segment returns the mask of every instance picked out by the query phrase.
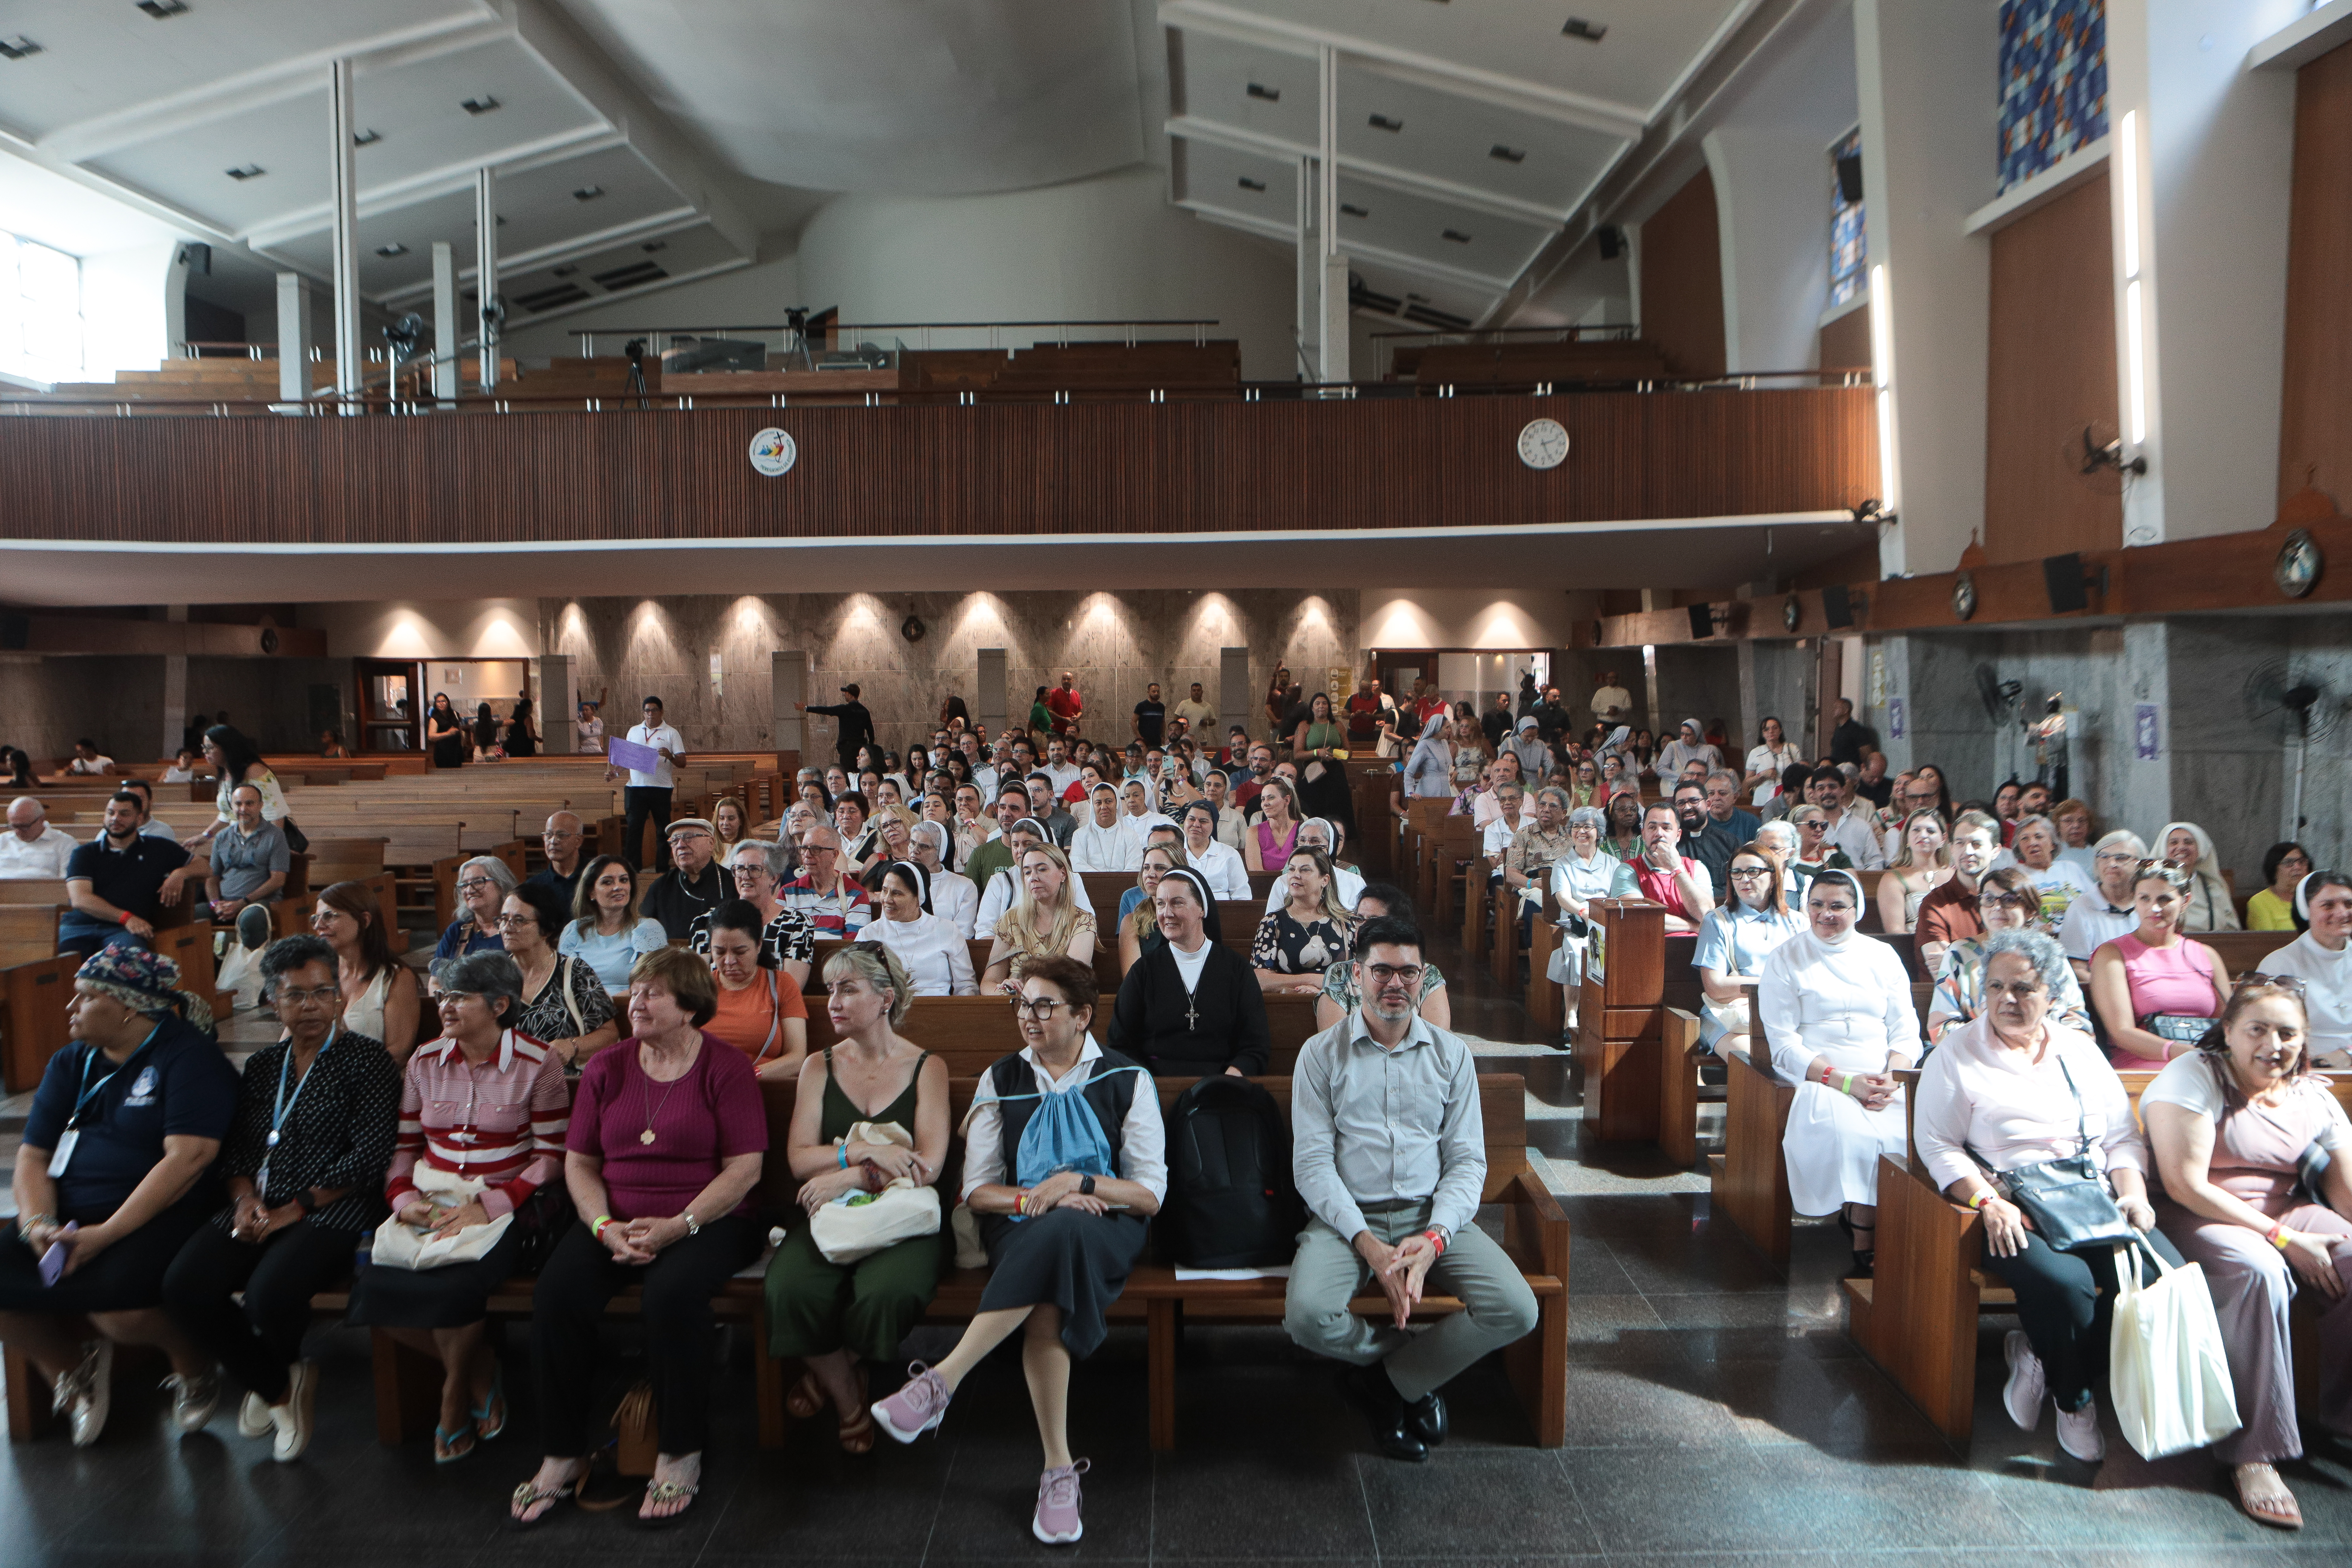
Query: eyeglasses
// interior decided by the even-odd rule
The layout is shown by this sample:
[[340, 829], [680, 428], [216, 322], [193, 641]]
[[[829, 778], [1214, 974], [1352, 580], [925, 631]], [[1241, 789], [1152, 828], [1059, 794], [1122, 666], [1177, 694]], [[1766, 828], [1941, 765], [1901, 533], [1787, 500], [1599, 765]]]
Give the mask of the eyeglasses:
[[1055, 1009], [1071, 1005], [1062, 1000], [1049, 997], [1025, 998], [1013, 998], [1013, 1006], [1016, 1016], [1044, 1024], [1050, 1021]]
[[501, 914], [493, 921], [500, 931], [520, 931], [535, 926], [537, 922], [535, 915], [510, 915]]
[[291, 1002], [295, 1004], [314, 1003], [322, 1005], [334, 1004], [341, 999], [340, 986], [331, 985], [309, 990], [281, 987], [275, 992], [275, 999], [279, 1002]]
[[2252, 971], [2233, 984], [2232, 992], [2252, 986], [2272, 987], [2285, 990], [2300, 997], [2305, 994], [2305, 982], [2302, 977], [2290, 974], [2275, 974]]
[[1769, 870], [1763, 868], [1734, 868], [1728, 874], [1728, 879], [1735, 882], [1739, 882], [1769, 879]]
[[541, 837], [543, 843], [551, 844], [583, 837], [583, 834], [577, 831], [562, 830], [544, 831]]
[[2095, 856], [2095, 859], [2101, 862], [2146, 864], [2128, 852], [2119, 850], [2097, 851]]
[[2021, 910], [2031, 909], [2036, 901], [2024, 895], [2013, 892], [1987, 892], [1979, 895], [1978, 901], [1981, 908], [2000, 908]]
[[493, 885], [491, 879], [478, 877], [457, 882], [455, 886], [457, 892], [464, 893], [474, 891]]
[[1392, 984], [1400, 983], [1410, 988], [1417, 988], [1425, 973], [1422, 965], [1393, 966], [1381, 964], [1367, 965], [1367, 973], [1377, 987], [1384, 988]]

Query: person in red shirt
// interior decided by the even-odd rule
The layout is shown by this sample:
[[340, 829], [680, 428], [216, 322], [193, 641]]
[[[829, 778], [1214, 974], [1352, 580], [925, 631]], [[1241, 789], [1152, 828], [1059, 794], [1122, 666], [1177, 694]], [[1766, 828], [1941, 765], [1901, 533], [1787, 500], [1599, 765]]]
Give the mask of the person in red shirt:
[[1051, 716], [1054, 733], [1066, 735], [1074, 731], [1084, 712], [1083, 697], [1076, 690], [1074, 672], [1066, 668], [1061, 674], [1059, 685], [1047, 692], [1045, 703]]
[[1431, 717], [1447, 712], [1450, 705], [1431, 682], [1418, 679], [1415, 684], [1414, 713], [1416, 724], [1424, 727]]
[[1703, 867], [1679, 851], [1684, 831], [1673, 802], [1654, 801], [1645, 808], [1642, 821], [1642, 853], [1631, 865], [1643, 897], [1666, 908], [1664, 929], [1669, 931], [1695, 931], [1714, 906], [1711, 879]]
[[1346, 709], [1349, 738], [1351, 750], [1369, 751], [1378, 741], [1381, 715], [1384, 710], [1393, 713], [1393, 702], [1384, 697], [1379, 679], [1373, 679], [1347, 700]]
[[1980, 812], [1963, 812], [1951, 827], [1953, 876], [1932, 889], [1921, 902], [1913, 931], [1916, 954], [1923, 973], [1936, 974], [1947, 949], [1954, 942], [1984, 935], [1984, 928], [1978, 902], [1979, 881], [1990, 870], [2000, 847], [1999, 821]]

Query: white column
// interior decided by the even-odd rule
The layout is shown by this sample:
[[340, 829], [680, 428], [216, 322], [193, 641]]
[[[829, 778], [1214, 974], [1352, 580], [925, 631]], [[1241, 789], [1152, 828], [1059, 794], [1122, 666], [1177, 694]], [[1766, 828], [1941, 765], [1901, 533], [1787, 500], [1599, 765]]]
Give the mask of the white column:
[[[334, 61], [330, 75], [331, 137], [331, 177], [332, 205], [331, 256], [337, 393], [345, 399], [356, 398], [363, 385], [357, 263], [355, 137], [357, 132], [352, 64], [348, 59]], [[359, 406], [347, 402], [341, 412], [356, 415]]]
[[480, 333], [479, 384], [485, 391], [496, 387], [499, 378], [498, 323], [496, 318], [498, 266], [494, 174], [487, 166], [478, 172], [475, 213], [478, 234], [478, 288]]
[[[793, 752], [802, 757], [802, 766], [809, 765], [805, 744], [806, 720], [796, 706], [807, 700], [807, 654], [798, 651], [772, 651], [772, 697], [773, 745], [778, 752]], [[791, 797], [791, 790], [786, 790], [786, 805]]]
[[2294, 73], [2243, 68], [2250, 47], [2307, 12], [2304, 0], [2109, 0], [2106, 23], [2111, 179], [2120, 417], [2126, 447], [2148, 459], [2150, 472], [2124, 488], [2126, 544], [2263, 528], [2276, 516], [2290, 174], [2294, 159]]
[[1293, 366], [1297, 380], [1313, 379], [1319, 364], [1321, 274], [1320, 247], [1315, 219], [1320, 206], [1316, 195], [1317, 173], [1314, 158], [1301, 155], [1297, 161], [1296, 242], [1295, 246], [1297, 349]]
[[536, 658], [538, 687], [534, 696], [543, 753], [572, 754], [577, 746], [577, 661], [572, 655], [543, 653]]
[[[2170, 692], [2170, 635], [2166, 622], [2127, 622], [2123, 630], [2123, 679], [2119, 683], [2122, 712], [2108, 723], [2116, 763], [2110, 773], [2121, 775], [2119, 824], [2147, 837], [2173, 819], [2171, 728], [2175, 716]], [[2150, 844], [2151, 852], [2160, 852], [2161, 845]]]
[[1223, 727], [1228, 729], [1238, 723], [1253, 735], [1258, 733], [1257, 690], [1250, 667], [1250, 648], [1245, 646], [1221, 646], [1217, 704]]
[[433, 395], [436, 399], [454, 400], [459, 392], [458, 357], [466, 332], [458, 316], [458, 298], [453, 250], [449, 241], [435, 241], [432, 246], [435, 359], [432, 381]]
[[1962, 232], [1965, 217], [1994, 196], [1997, 184], [1998, 10], [1996, 0], [1853, 0], [1870, 274], [1881, 421], [1882, 500], [1899, 513], [1899, 524], [1882, 532], [1881, 571], [1887, 575], [1949, 571], [1984, 518], [1990, 244]]
[[[1007, 650], [1002, 647], [977, 648], [976, 687], [972, 707], [976, 723], [985, 728], [992, 739], [1003, 733], [1007, 722]], [[1024, 720], [1027, 710], [1025, 705], [1021, 711]]]
[[305, 279], [298, 272], [283, 271], [276, 274], [279, 396], [286, 404], [298, 405], [309, 397], [311, 389], [309, 349], [311, 331], [310, 293]]
[[1702, 143], [1716, 195], [1727, 369], [1731, 373], [1812, 369], [1818, 354], [1818, 319], [1828, 301], [1829, 203], [1826, 188], [1831, 165], [1820, 140], [1801, 132], [1727, 125], [1708, 132]]
[[1327, 384], [1349, 380], [1350, 327], [1348, 299], [1349, 264], [1338, 249], [1337, 137], [1338, 53], [1332, 47], [1323, 46], [1319, 58], [1320, 177], [1318, 187], [1321, 267], [1321, 303], [1318, 347], [1318, 378]]

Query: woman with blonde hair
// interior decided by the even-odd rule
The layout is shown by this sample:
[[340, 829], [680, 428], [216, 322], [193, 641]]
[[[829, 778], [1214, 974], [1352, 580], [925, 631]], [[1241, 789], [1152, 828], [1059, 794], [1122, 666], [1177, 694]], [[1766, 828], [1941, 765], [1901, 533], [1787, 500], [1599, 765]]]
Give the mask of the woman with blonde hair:
[[1883, 931], [1891, 935], [1913, 932], [1921, 903], [1928, 893], [1953, 876], [1951, 850], [1945, 821], [1934, 807], [1912, 811], [1905, 820], [1899, 852], [1879, 881], [1876, 895]]
[[1158, 917], [1153, 897], [1162, 874], [1185, 865], [1183, 851], [1161, 842], [1144, 850], [1136, 885], [1141, 896], [1119, 923], [1118, 936], [1118, 969], [1123, 977], [1141, 957], [1146, 945], [1159, 935]]
[[1266, 993], [1318, 994], [1323, 989], [1323, 972], [1332, 963], [1350, 961], [1353, 918], [1339, 898], [1336, 872], [1328, 855], [1319, 848], [1299, 848], [1291, 855], [1284, 872], [1287, 900], [1265, 914], [1253, 941], [1251, 961], [1259, 985]]
[[750, 818], [743, 800], [734, 796], [725, 796], [715, 802], [709, 812], [714, 841], [713, 858], [715, 863], [723, 866], [730, 865], [733, 849], [747, 836]]
[[2157, 853], [2169, 863], [2190, 873], [2194, 880], [2181, 924], [2183, 931], [2200, 932], [2236, 931], [2242, 928], [2228, 882], [2224, 879], [2211, 838], [2202, 827], [2184, 820], [2167, 824], [2157, 838]]
[[1018, 995], [1021, 965], [1025, 959], [1051, 954], [1068, 956], [1082, 963], [1091, 963], [1097, 933], [1095, 916], [1074, 900], [1068, 860], [1060, 849], [1051, 845], [1035, 845], [1023, 851], [1018, 867], [1020, 886], [1012, 904], [992, 928], [993, 944], [981, 984], [982, 990]]

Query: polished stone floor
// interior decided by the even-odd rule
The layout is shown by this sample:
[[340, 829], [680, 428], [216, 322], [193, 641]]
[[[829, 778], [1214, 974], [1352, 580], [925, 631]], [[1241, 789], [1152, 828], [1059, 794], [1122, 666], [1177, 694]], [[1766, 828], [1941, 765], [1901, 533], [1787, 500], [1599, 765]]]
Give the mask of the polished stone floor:
[[[151, 1370], [121, 1376], [110, 1429], [87, 1451], [54, 1436], [10, 1447], [0, 1466], [0, 1564], [332, 1564], [332, 1568], [592, 1562], [606, 1554], [648, 1564], [856, 1563], [859, 1568], [966, 1559], [1226, 1563], [1520, 1563], [1944, 1564], [2021, 1568], [2352, 1563], [2352, 1447], [2315, 1437], [2313, 1458], [2286, 1468], [2310, 1524], [2297, 1536], [2263, 1529], [2235, 1510], [2218, 1468], [2200, 1455], [2147, 1466], [2109, 1430], [2110, 1459], [2094, 1470], [2059, 1455], [2048, 1418], [2030, 1436], [2010, 1426], [1998, 1405], [1999, 1320], [1987, 1320], [1975, 1440], [1947, 1444], [1843, 1335], [1835, 1231], [1801, 1225], [1791, 1278], [1782, 1280], [1709, 1212], [1703, 1176], [1664, 1169], [1655, 1154], [1596, 1152], [1581, 1139], [1566, 1059], [1543, 1050], [1486, 1043], [1481, 1061], [1526, 1071], [1542, 1166], [1574, 1222], [1568, 1448], [1539, 1452], [1494, 1362], [1472, 1370], [1450, 1392], [1456, 1436], [1424, 1467], [1380, 1459], [1318, 1365], [1272, 1331], [1193, 1331], [1180, 1371], [1180, 1450], [1154, 1456], [1146, 1446], [1141, 1335], [1121, 1331], [1076, 1376], [1072, 1432], [1092, 1464], [1083, 1543], [1045, 1549], [1027, 1533], [1038, 1459], [1017, 1362], [1000, 1355], [966, 1384], [940, 1436], [852, 1460], [837, 1452], [828, 1425], [796, 1425], [779, 1452], [753, 1447], [748, 1344], [736, 1338], [719, 1373], [718, 1427], [700, 1501], [677, 1529], [648, 1534], [620, 1514], [560, 1512], [545, 1529], [518, 1537], [501, 1528], [504, 1494], [533, 1468], [525, 1331], [505, 1342], [517, 1415], [511, 1435], [460, 1465], [436, 1469], [424, 1442], [387, 1450], [373, 1440], [364, 1336], [335, 1328], [312, 1336], [324, 1373], [320, 1438], [306, 1460], [283, 1468], [235, 1432], [229, 1408], [193, 1437], [172, 1432]], [[1518, 1036], [1511, 1006], [1465, 977], [1456, 1018], [1488, 1043]], [[603, 1381], [614, 1397], [631, 1374], [631, 1331], [614, 1330]], [[908, 1352], [937, 1354], [945, 1331], [923, 1331]]]

